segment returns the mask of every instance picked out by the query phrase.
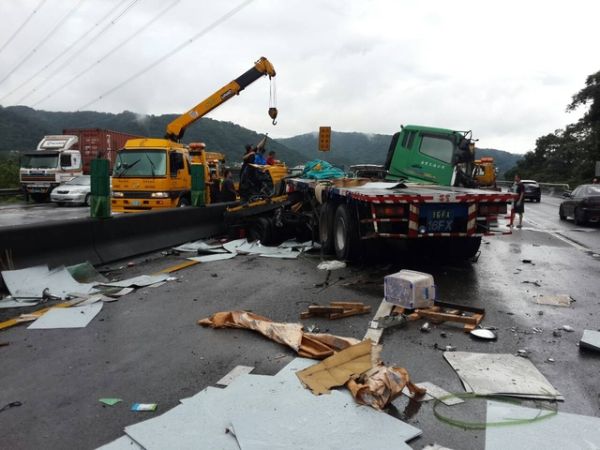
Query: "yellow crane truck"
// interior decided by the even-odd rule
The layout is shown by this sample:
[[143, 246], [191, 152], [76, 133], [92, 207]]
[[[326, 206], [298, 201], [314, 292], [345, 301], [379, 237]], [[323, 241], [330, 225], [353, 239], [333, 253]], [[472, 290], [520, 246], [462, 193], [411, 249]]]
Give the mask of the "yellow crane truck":
[[[263, 76], [275, 77], [276, 73], [272, 64], [262, 56], [252, 68], [214, 93], [191, 109], [168, 124], [164, 138], [145, 138], [128, 140], [122, 149], [117, 152], [112, 181], [112, 210], [116, 212], [136, 212], [155, 209], [179, 207], [194, 203], [192, 196], [192, 166], [201, 164], [203, 168], [199, 174], [205, 185], [202, 194], [204, 204], [219, 202], [217, 185], [221, 182], [224, 159], [223, 154], [206, 151], [202, 144], [185, 144], [180, 142], [187, 127], [240, 92], [249, 85]], [[275, 124], [277, 109], [270, 104], [269, 115]]]

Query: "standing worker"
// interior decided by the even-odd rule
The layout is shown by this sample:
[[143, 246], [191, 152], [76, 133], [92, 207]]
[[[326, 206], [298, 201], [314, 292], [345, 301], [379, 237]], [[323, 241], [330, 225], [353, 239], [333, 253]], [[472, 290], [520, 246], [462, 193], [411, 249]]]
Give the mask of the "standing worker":
[[512, 228], [515, 213], [519, 215], [519, 220], [516, 228], [522, 228], [522, 220], [524, 212], [524, 197], [525, 191], [524, 186], [519, 175], [516, 173], [514, 180], [514, 191], [519, 196], [514, 200], [513, 207], [513, 213], [511, 216], [511, 221], [509, 225]]
[[221, 191], [221, 202], [232, 202], [237, 200], [237, 193], [235, 189], [232, 172], [228, 168], [224, 172], [224, 179]]

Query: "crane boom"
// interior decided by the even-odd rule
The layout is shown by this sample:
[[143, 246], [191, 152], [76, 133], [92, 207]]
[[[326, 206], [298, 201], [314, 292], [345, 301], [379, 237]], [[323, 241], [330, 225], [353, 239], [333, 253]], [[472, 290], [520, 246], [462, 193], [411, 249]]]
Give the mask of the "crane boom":
[[[230, 82], [188, 111], [169, 123], [167, 126], [165, 138], [177, 142], [182, 138], [187, 127], [240, 92], [249, 85], [263, 76], [268, 75], [270, 78], [275, 77], [276, 73], [274, 67], [265, 57], [261, 57], [253, 67], [234, 80]], [[273, 120], [276, 118], [277, 112], [275, 108], [270, 108], [269, 114]]]

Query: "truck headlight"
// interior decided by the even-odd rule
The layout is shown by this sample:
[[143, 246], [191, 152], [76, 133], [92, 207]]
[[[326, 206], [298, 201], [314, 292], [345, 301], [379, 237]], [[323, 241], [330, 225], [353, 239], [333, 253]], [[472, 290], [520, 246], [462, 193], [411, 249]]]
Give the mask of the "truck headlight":
[[124, 197], [124, 193], [123, 192], [119, 192], [113, 191], [112, 193], [112, 197], [115, 198], [120, 198]]
[[153, 192], [152, 194], [151, 192], [151, 197], [154, 198], [167, 198], [169, 197], [169, 193], [167, 192]]

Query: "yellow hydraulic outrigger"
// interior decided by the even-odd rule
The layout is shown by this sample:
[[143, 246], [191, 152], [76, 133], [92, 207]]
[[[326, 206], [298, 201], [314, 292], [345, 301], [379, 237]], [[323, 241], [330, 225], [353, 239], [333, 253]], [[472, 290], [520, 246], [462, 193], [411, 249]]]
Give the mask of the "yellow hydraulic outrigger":
[[[252, 83], [263, 76], [268, 75], [270, 80], [277, 75], [273, 66], [265, 57], [261, 57], [252, 68], [234, 80], [227, 84], [187, 112], [183, 114], [168, 124], [165, 137], [167, 139], [177, 142], [182, 138], [186, 128], [191, 124], [228, 100]], [[268, 113], [273, 121], [276, 125], [277, 109], [274, 104], [274, 89], [271, 89], [271, 102]]]

